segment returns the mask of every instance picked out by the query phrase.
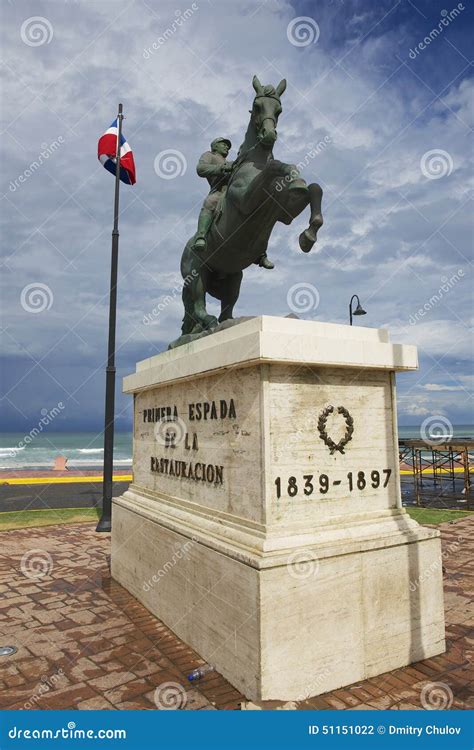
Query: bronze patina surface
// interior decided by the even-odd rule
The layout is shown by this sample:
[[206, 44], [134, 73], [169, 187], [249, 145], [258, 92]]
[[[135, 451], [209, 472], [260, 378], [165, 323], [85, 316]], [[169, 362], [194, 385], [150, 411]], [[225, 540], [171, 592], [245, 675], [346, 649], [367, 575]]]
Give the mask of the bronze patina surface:
[[[286, 88], [285, 78], [277, 86], [263, 85], [255, 75], [252, 84], [255, 92], [248, 129], [235, 161], [228, 161], [227, 156], [231, 145], [229, 140], [221, 137], [214, 140], [209, 151], [201, 156], [197, 169], [199, 175], [207, 179], [211, 189], [201, 210], [197, 231], [186, 243], [181, 262], [181, 272], [184, 280], [183, 291], [184, 314], [181, 337], [171, 343], [170, 347], [178, 346], [214, 329], [220, 323], [232, 319], [234, 306], [238, 298], [244, 269], [254, 263], [266, 268], [274, 267], [266, 254], [269, 238], [277, 221], [288, 225], [309, 205], [310, 211], [308, 227], [300, 234], [299, 242], [302, 252], [309, 252], [317, 240], [317, 233], [323, 222], [321, 211], [322, 189], [317, 183], [307, 184], [302, 178], [296, 165], [282, 162], [274, 158], [273, 148], [277, 139], [277, 123], [282, 110], [281, 98]], [[221, 312], [218, 319], [206, 311], [206, 293], [221, 301]]]

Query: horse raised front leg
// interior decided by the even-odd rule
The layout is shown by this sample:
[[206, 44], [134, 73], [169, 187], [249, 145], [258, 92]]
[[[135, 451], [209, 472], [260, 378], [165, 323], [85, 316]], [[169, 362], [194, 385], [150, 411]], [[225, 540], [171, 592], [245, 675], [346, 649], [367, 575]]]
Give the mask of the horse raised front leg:
[[299, 243], [300, 247], [303, 252], [308, 252], [311, 250], [317, 239], [317, 232], [323, 224], [323, 219], [321, 211], [322, 196], [323, 194], [322, 188], [316, 183], [312, 183], [308, 185], [308, 189], [310, 196], [310, 205], [311, 211], [309, 225], [299, 236]]

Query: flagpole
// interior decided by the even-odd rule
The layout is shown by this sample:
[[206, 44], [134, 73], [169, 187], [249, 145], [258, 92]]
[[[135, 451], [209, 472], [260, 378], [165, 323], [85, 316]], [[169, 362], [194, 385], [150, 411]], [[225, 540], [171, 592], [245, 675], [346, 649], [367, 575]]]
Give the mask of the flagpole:
[[113, 487], [113, 463], [114, 429], [115, 389], [115, 344], [118, 260], [119, 236], [118, 226], [119, 210], [120, 166], [120, 146], [123, 116], [122, 111], [122, 104], [120, 103], [118, 109], [117, 123], [118, 131], [116, 157], [115, 192], [114, 201], [114, 220], [112, 234], [111, 265], [109, 308], [108, 354], [106, 372], [105, 412], [104, 441], [103, 497], [102, 506], [102, 516], [96, 528], [96, 532], [111, 532], [111, 511]]

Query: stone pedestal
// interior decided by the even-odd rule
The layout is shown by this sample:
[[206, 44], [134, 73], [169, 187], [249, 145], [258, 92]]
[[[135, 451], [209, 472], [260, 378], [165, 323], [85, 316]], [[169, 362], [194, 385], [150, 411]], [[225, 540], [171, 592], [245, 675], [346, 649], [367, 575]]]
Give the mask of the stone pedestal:
[[301, 700], [430, 657], [445, 650], [440, 534], [409, 519], [400, 502], [396, 416], [395, 372], [417, 369], [416, 347], [391, 344], [388, 331], [262, 316], [138, 363], [136, 373], [125, 378], [124, 391], [134, 394], [134, 481], [126, 493], [113, 501], [112, 576], [251, 700]]

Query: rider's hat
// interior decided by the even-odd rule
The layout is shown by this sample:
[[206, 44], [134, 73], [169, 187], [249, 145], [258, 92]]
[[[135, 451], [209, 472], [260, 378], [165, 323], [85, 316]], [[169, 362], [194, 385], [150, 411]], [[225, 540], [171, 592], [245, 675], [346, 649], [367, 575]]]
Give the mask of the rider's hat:
[[217, 143], [222, 142], [224, 142], [228, 145], [229, 149], [232, 147], [231, 141], [229, 139], [222, 137], [218, 137], [212, 141], [210, 145], [212, 150]]

